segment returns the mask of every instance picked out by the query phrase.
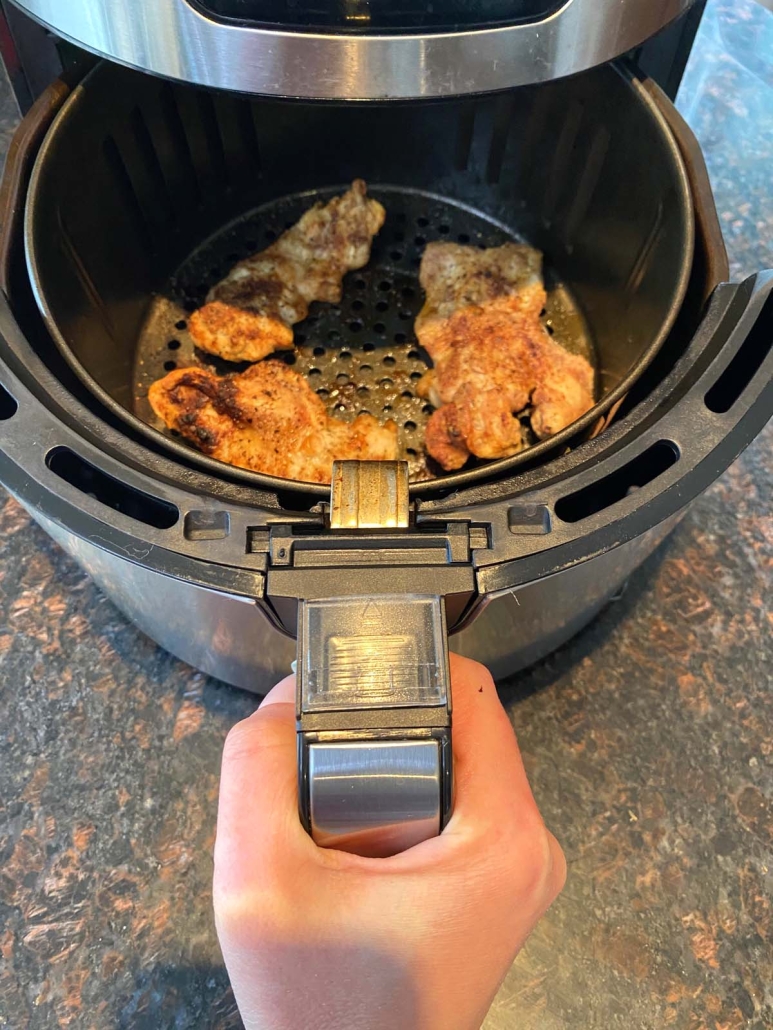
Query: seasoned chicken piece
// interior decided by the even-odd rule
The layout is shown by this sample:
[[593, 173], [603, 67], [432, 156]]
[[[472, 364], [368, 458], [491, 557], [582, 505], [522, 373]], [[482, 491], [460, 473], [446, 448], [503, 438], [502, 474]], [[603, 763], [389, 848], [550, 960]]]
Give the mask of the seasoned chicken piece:
[[462, 386], [453, 403], [443, 404], [430, 418], [425, 429], [425, 449], [446, 471], [461, 468], [473, 453], [482, 458], [500, 458], [517, 453], [523, 446], [520, 422], [513, 415], [505, 396], [497, 389], [478, 391], [469, 386]]
[[309, 303], [316, 300], [337, 303], [341, 300], [342, 280], [346, 272], [363, 267], [369, 260], [372, 240], [383, 224], [386, 212], [381, 204], [367, 197], [367, 187], [363, 180], [355, 180], [349, 191], [325, 204], [319, 203], [306, 212], [298, 222], [265, 250], [236, 264], [224, 279], [210, 290], [206, 304], [190, 316], [189, 329], [195, 344], [204, 351], [232, 361], [258, 361], [275, 351], [293, 348], [292, 325], [306, 317]]
[[230, 464], [279, 477], [318, 483], [329, 483], [334, 459], [393, 460], [397, 458], [397, 426], [392, 420], [382, 426], [372, 415], [359, 415], [351, 424], [329, 417], [321, 399], [314, 393], [305, 378], [278, 360], [255, 364], [240, 374], [220, 376], [201, 368], [178, 369], [151, 385], [148, 396], [153, 409], [169, 428], [175, 429], [205, 454]]
[[419, 277], [427, 292], [427, 302], [416, 323], [417, 336], [435, 364], [419, 383], [417, 391], [439, 409], [430, 417], [425, 436], [426, 451], [448, 470], [461, 468], [472, 454], [484, 458], [501, 458], [516, 454], [525, 446], [517, 414], [531, 405], [531, 425], [538, 438], [550, 437], [585, 413], [593, 404], [593, 368], [584, 358], [569, 353], [551, 338], [538, 319], [546, 298], [541, 276], [541, 254], [529, 248], [513, 244], [485, 251], [453, 244], [440, 244], [427, 246]]
[[453, 243], [435, 242], [426, 246], [420, 268], [420, 282], [426, 293], [425, 303], [415, 322], [417, 336], [425, 347], [432, 340], [435, 328], [441, 328], [446, 319], [461, 309], [473, 305], [481, 306], [500, 297], [509, 297], [515, 311], [537, 318], [542, 310], [546, 297], [542, 279], [542, 254], [527, 245], [508, 243], [501, 246], [485, 249]]

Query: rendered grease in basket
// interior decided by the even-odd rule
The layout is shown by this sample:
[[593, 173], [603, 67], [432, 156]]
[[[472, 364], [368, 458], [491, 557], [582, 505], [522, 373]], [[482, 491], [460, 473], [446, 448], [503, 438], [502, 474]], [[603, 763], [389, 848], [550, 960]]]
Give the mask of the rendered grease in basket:
[[[424, 440], [426, 452], [446, 471], [461, 468], [472, 455], [491, 460], [516, 454], [527, 445], [519, 415], [530, 414], [532, 432], [541, 440], [558, 432], [592, 408], [594, 371], [587, 359], [569, 353], [549, 336], [539, 317], [546, 301], [540, 251], [515, 242], [486, 249], [445, 242], [429, 242], [422, 257], [419, 279], [427, 300], [415, 323], [416, 336], [435, 364], [420, 381], [417, 391], [438, 409], [429, 420]], [[320, 483], [329, 483], [332, 461], [345, 459], [386, 460], [398, 457], [398, 428], [392, 419], [381, 425], [371, 414], [359, 414], [352, 423], [330, 416], [303, 376], [279, 361], [267, 361], [236, 374], [222, 376], [203, 368], [178, 369], [151, 385], [148, 398], [156, 415], [201, 451], [224, 462], [280, 477]], [[365, 266], [373, 238], [385, 220], [384, 207], [368, 197], [365, 182], [357, 179], [347, 193], [310, 209], [269, 248], [237, 264], [208, 294], [207, 303], [190, 317], [189, 328], [198, 348], [228, 360], [253, 361], [293, 347], [292, 324], [305, 318], [312, 299], [340, 303], [344, 272]]]

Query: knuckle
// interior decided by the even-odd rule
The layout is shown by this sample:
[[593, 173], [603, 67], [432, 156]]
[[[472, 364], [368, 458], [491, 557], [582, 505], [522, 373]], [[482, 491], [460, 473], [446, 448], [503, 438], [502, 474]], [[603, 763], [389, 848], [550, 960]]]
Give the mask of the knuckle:
[[508, 879], [513, 890], [517, 892], [519, 899], [531, 901], [539, 907], [551, 892], [551, 886], [553, 862], [549, 834], [540, 817], [536, 814], [530, 825], [511, 828], [505, 832], [502, 850], [503, 860], [503, 873]]
[[524, 871], [530, 893], [536, 896], [542, 896], [546, 893], [552, 862], [548, 833], [541, 821], [539, 826], [535, 826], [528, 838], [524, 850]]
[[248, 952], [257, 948], [266, 948], [279, 941], [298, 940], [307, 932], [314, 915], [310, 915], [308, 907], [299, 906], [297, 897], [291, 896], [287, 886], [271, 884], [240, 890], [220, 889], [213, 885], [213, 904], [215, 925], [220, 943], [228, 946], [229, 950]]
[[249, 946], [271, 937], [285, 926], [292, 908], [283, 885], [279, 880], [260, 885], [228, 883], [227, 878], [220, 882], [215, 875], [212, 892], [214, 914], [218, 933], [225, 936], [232, 945]]
[[226, 877], [220, 876], [216, 866], [212, 887], [212, 902], [216, 920], [218, 927], [230, 931], [238, 925], [247, 907], [248, 892], [242, 888], [236, 886]]
[[562, 891], [566, 878], [566, 863], [563, 852], [557, 842], [543, 824], [531, 833], [522, 850], [522, 871], [521, 882], [523, 895], [538, 916], [548, 909]]
[[551, 842], [552, 846], [552, 868], [551, 891], [551, 900], [556, 898], [562, 891], [566, 883], [568, 870], [567, 863], [562, 847], [556, 839], [552, 838]]

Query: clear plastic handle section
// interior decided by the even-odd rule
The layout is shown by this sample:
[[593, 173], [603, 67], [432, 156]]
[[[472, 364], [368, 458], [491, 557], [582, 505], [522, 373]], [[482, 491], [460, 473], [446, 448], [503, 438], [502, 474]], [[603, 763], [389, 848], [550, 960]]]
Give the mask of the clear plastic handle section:
[[302, 712], [444, 705], [447, 699], [447, 686], [443, 666], [445, 626], [439, 598], [415, 596], [377, 598], [370, 597], [309, 601], [302, 604], [301, 630], [304, 646], [302, 657]]

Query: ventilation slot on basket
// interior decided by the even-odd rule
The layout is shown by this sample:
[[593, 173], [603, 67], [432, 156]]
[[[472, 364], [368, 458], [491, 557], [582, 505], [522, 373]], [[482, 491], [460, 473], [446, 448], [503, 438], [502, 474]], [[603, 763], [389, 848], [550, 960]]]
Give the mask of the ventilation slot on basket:
[[762, 365], [773, 346], [773, 293], [765, 303], [746, 339], [714, 385], [710, 388], [705, 397], [706, 406], [713, 412], [720, 414], [727, 413], [738, 400]]
[[550, 225], [553, 221], [560, 197], [570, 182], [574, 189], [576, 176], [568, 172], [575, 159], [577, 143], [584, 115], [583, 105], [576, 100], [570, 105], [561, 130], [547, 177], [547, 186], [544, 193], [542, 214], [545, 225]]
[[71, 268], [74, 272], [81, 286], [84, 295], [93, 310], [100, 318], [107, 336], [115, 340], [116, 333], [108, 309], [104, 303], [100, 294], [82, 259], [79, 251], [75, 244], [72, 234], [65, 220], [64, 212], [58, 206], [57, 211], [57, 222], [60, 234], [60, 241], [62, 250], [68, 257]]
[[84, 494], [91, 496], [104, 505], [130, 518], [159, 529], [168, 529], [175, 525], [179, 517], [178, 509], [170, 503], [141, 492], [110, 476], [91, 464], [67, 447], [57, 447], [46, 456], [46, 465], [56, 475]]
[[147, 224], [146, 219], [120, 151], [112, 136], [107, 136], [103, 143], [103, 152], [107, 165], [111, 172], [123, 202], [122, 206], [131, 219], [141, 245], [147, 252], [152, 253], [154, 249], [152, 237]]
[[213, 99], [208, 93], [200, 92], [197, 96], [202, 129], [205, 137], [211, 165], [216, 180], [224, 184], [229, 184], [229, 175], [222, 138]]
[[0, 421], [5, 421], [13, 417], [16, 413], [18, 409], [18, 405], [16, 401], [5, 388], [0, 385]]
[[679, 451], [675, 444], [669, 441], [660, 441], [626, 465], [606, 477], [573, 494], [558, 500], [555, 506], [556, 515], [564, 522], [576, 523], [597, 513], [615, 504], [636, 490], [646, 486], [673, 466], [679, 460]]
[[236, 100], [236, 119], [243, 148], [251, 163], [250, 174], [260, 173], [262, 163], [258, 138], [254, 118], [254, 108], [247, 100]]
[[664, 229], [664, 207], [662, 198], [658, 203], [654, 221], [646, 239], [637, 256], [627, 279], [624, 291], [629, 301], [637, 294], [648, 272], [661, 235]]
[[587, 215], [596, 189], [601, 178], [611, 139], [609, 131], [602, 124], [595, 132], [587, 158], [584, 160], [579, 182], [576, 186], [571, 197], [567, 213], [561, 220], [561, 228], [565, 245], [571, 249], [575, 237]]
[[512, 97], [498, 98], [486, 171], [486, 182], [493, 184], [499, 182], [501, 175], [517, 101]]
[[149, 129], [142, 112], [139, 108], [135, 107], [131, 114], [130, 120], [136, 144], [155, 194], [163, 221], [170, 227], [176, 223], [176, 216], [161, 164]]
[[466, 170], [469, 165], [475, 126], [476, 108], [471, 104], [464, 107], [460, 114], [457, 129], [457, 136], [454, 161], [456, 169], [460, 171]]
[[173, 89], [170, 84], [164, 83], [160, 91], [160, 103], [168, 134], [176, 153], [178, 163], [185, 171], [185, 180], [194, 196], [194, 203], [199, 204], [202, 198], [189, 142]]

